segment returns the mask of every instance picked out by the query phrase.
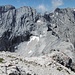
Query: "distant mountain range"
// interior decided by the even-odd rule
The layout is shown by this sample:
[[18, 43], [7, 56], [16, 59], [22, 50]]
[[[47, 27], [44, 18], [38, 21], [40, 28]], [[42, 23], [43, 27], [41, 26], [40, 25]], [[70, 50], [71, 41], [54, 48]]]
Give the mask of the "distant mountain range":
[[[56, 8], [54, 12], [50, 13], [47, 13], [47, 12], [42, 15], [40, 13], [36, 12], [36, 10], [30, 7], [25, 6], [23, 7], [17, 8], [17, 10], [14, 6], [10, 5], [6, 5], [4, 6], [0, 6], [0, 51], [4, 51], [17, 52], [19, 54], [23, 56], [30, 57], [35, 56], [39, 56], [52, 53], [52, 52], [56, 51], [62, 53], [68, 57], [68, 58], [72, 60], [70, 64], [68, 63], [69, 67], [69, 68], [74, 70], [75, 72], [75, 68], [71, 67], [72, 66], [72, 62], [75, 63], [75, 9], [73, 8], [63, 8], [65, 9]], [[71, 60], [67, 61], [69, 62]], [[64, 61], [63, 62], [64, 64]]]

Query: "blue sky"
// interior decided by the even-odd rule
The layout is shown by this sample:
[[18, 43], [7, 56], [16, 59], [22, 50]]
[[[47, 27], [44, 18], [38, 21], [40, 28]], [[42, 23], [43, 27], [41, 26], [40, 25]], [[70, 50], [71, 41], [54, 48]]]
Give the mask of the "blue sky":
[[9, 5], [7, 4], [15, 6], [17, 8], [24, 6], [30, 6], [37, 9], [37, 10], [42, 12], [46, 11], [50, 11], [58, 7], [62, 8], [73, 7], [71, 8], [75, 7], [75, 0], [0, 0], [0, 5]]

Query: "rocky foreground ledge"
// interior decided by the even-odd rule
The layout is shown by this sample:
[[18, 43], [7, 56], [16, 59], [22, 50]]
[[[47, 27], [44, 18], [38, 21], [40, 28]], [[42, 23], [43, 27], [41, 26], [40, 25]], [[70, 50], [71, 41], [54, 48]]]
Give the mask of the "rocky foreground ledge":
[[[72, 71], [72, 70], [74, 66], [75, 65], [71, 66], [73, 63], [71, 62], [70, 64], [70, 58], [67, 57], [67, 56], [60, 52], [54, 51], [53, 53], [38, 57], [33, 57], [27, 58], [29, 57], [23, 57], [15, 53], [11, 53], [7, 52], [6, 53], [4, 52], [0, 52], [0, 75], [75, 75], [75, 70]], [[66, 66], [70, 65], [69, 66], [71, 67], [64, 67]], [[71, 68], [72, 66], [72, 69]]]

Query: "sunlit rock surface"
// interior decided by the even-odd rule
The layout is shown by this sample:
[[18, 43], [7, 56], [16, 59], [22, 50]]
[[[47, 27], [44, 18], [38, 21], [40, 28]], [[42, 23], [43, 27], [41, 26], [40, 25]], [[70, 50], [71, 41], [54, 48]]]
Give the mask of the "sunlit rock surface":
[[[0, 6], [0, 51], [7, 51], [5, 52], [0, 52], [1, 62], [1, 67], [0, 71], [1, 75], [6, 73], [10, 75], [14, 74], [31, 75], [55, 75], [53, 74], [62, 75], [74, 75], [75, 69], [75, 8], [63, 8], [65, 9], [56, 8], [54, 12], [50, 13], [44, 13], [44, 15], [39, 14], [36, 10], [30, 7], [26, 6], [21, 7], [16, 9], [14, 6], [10, 5], [6, 5], [4, 6]], [[10, 52], [15, 52], [13, 53], [8, 53]], [[6, 68], [8, 67], [9, 69]], [[50, 64], [51, 62], [51, 66]]]

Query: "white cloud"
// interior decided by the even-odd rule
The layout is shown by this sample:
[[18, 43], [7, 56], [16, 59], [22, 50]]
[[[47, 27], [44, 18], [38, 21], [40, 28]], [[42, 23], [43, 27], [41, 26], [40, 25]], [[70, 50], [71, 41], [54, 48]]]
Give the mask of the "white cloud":
[[47, 11], [47, 7], [44, 5], [42, 4], [37, 7], [38, 11], [42, 12], [42, 13], [46, 11]]
[[58, 7], [63, 5], [63, 0], [52, 0], [52, 8], [54, 9]]

